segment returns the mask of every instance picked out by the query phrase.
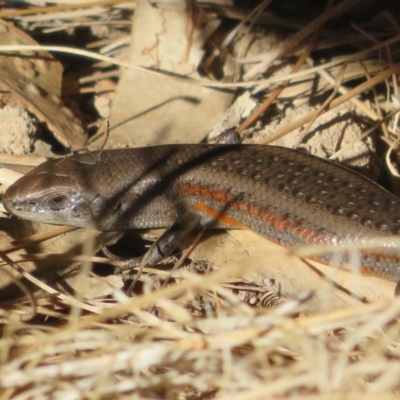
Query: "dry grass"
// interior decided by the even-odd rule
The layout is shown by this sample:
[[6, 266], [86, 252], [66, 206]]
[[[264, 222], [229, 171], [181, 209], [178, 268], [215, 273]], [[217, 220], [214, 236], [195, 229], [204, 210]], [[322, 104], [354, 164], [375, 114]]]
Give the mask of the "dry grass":
[[[14, 305], [13, 311], [3, 313], [4, 329], [1, 345], [2, 364], [0, 384], [4, 391], [3, 397], [28, 398], [95, 398], [134, 395], [134, 398], [221, 398], [250, 399], [295, 397], [300, 398], [372, 398], [379, 393], [380, 398], [395, 398], [399, 383], [400, 359], [398, 338], [400, 299], [378, 301], [371, 304], [361, 304], [352, 308], [305, 314], [304, 307], [307, 303], [307, 296], [302, 296], [272, 309], [257, 308], [241, 303], [228, 291], [219, 284], [221, 272], [204, 276], [183, 273], [184, 281], [131, 299], [116, 289], [113, 302], [90, 301], [100, 314], [90, 313], [59, 299], [38, 300], [36, 307], [37, 316], [29, 322], [22, 322], [24, 314], [30, 311], [29, 305]], [[200, 295], [204, 310], [202, 316], [195, 316], [190, 306]]]

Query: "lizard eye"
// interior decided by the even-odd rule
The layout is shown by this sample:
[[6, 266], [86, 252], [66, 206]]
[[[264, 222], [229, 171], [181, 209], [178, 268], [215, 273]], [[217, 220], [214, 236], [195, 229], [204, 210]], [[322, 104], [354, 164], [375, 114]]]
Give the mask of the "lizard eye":
[[51, 209], [54, 210], [59, 210], [63, 209], [67, 207], [69, 202], [68, 200], [68, 196], [64, 194], [58, 194], [48, 198], [46, 201], [47, 206]]

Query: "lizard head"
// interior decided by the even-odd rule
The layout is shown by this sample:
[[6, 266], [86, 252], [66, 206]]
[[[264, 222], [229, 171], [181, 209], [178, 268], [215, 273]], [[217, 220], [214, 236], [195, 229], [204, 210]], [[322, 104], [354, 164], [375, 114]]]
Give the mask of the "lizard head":
[[34, 221], [52, 224], [64, 224], [67, 220], [69, 225], [83, 227], [94, 227], [93, 206], [94, 199], [90, 191], [85, 191], [79, 177], [83, 174], [77, 174], [80, 165], [72, 158], [50, 160], [35, 168], [10, 186], [3, 195], [3, 203], [6, 210], [17, 217]]

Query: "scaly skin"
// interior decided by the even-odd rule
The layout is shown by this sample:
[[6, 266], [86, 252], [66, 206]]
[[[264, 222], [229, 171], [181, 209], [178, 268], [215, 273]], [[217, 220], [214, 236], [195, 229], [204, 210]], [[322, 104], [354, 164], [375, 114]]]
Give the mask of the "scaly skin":
[[[167, 227], [177, 221], [194, 221], [185, 232], [195, 227], [218, 228], [248, 228], [284, 246], [319, 243], [337, 245], [346, 241], [355, 242], [373, 238], [400, 234], [400, 200], [366, 178], [344, 167], [299, 151], [275, 146], [247, 145], [200, 145], [170, 145], [131, 149], [110, 150], [77, 155], [45, 162], [20, 179], [5, 192], [3, 202], [6, 209], [16, 216], [34, 221], [94, 228], [105, 231]], [[396, 281], [400, 280], [400, 258], [369, 251], [361, 253], [362, 272]], [[324, 262], [330, 262], [331, 254], [322, 254], [319, 259]], [[389, 240], [386, 247], [395, 247]]]

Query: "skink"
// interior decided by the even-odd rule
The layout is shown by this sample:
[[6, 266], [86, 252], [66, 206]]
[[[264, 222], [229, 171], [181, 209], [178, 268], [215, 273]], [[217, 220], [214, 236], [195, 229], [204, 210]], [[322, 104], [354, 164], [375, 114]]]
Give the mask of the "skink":
[[[169, 227], [159, 240], [148, 260], [152, 264], [171, 252], [181, 238], [194, 228], [248, 228], [284, 246], [321, 243], [334, 245], [373, 238], [400, 234], [400, 199], [386, 191], [368, 179], [344, 167], [299, 151], [275, 146], [247, 145], [198, 145], [171, 145], [92, 152], [53, 160], [41, 164], [8, 188], [3, 197], [3, 202], [7, 211], [21, 218], [53, 224], [62, 224], [88, 228], [96, 228], [103, 231]], [[362, 272], [396, 281], [400, 281], [400, 257], [381, 254], [376, 251], [364, 251], [361, 255]], [[329, 262], [333, 255], [327, 253], [317, 257], [324, 262]]]

